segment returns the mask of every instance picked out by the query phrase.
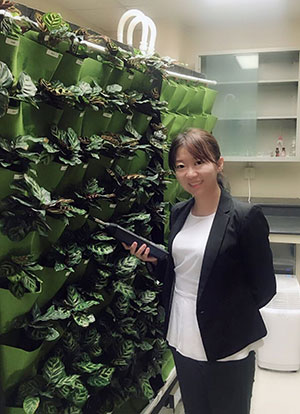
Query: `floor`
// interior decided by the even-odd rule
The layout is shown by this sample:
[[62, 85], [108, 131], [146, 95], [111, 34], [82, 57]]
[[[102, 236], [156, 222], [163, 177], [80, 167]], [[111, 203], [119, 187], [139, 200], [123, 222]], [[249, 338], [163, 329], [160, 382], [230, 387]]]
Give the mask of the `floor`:
[[[283, 372], [266, 370], [257, 367], [253, 392], [251, 414], [298, 414], [300, 411], [300, 371], [296, 372]], [[184, 410], [181, 401], [178, 405], [174, 414], [184, 414]], [[168, 410], [168, 413], [172, 413], [172, 410]]]

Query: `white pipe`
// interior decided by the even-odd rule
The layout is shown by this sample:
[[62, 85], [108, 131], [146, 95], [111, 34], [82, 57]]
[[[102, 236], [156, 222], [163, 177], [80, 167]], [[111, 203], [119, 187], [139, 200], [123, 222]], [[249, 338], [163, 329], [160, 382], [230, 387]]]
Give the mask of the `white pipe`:
[[147, 54], [149, 55], [153, 55], [155, 50], [155, 45], [157, 33], [156, 26], [153, 21], [152, 19], [147, 16], [145, 16], [147, 21], [150, 28], [150, 38], [149, 45], [147, 50]]
[[176, 77], [182, 79], [194, 81], [209, 84], [216, 85], [218, 81], [205, 79], [204, 78], [200, 78], [188, 75], [178, 73], [167, 70], [166, 71], [167, 75], [172, 77]]
[[135, 29], [136, 26], [140, 23], [142, 23], [142, 36], [139, 48], [144, 55], [147, 51], [147, 47], [148, 45], [147, 40], [148, 36], [149, 28], [148, 24], [146, 20], [146, 16], [143, 16], [143, 17], [142, 21], [140, 16], [136, 16], [130, 23], [128, 27], [127, 36], [127, 44], [131, 46], [133, 45], [133, 33]]
[[107, 49], [104, 46], [98, 45], [94, 43], [84, 40], [83, 40], [78, 44], [83, 44], [95, 50], [100, 50], [98, 51], [103, 52], [107, 53]]
[[[124, 27], [126, 23], [127, 20], [131, 17], [140, 17], [142, 22], [144, 21], [143, 18], [144, 14], [139, 10], [135, 9], [132, 9], [127, 11], [122, 15], [118, 24], [117, 34], [117, 38], [119, 42], [124, 43], [123, 41], [123, 37]], [[145, 23], [142, 24], [145, 25]]]

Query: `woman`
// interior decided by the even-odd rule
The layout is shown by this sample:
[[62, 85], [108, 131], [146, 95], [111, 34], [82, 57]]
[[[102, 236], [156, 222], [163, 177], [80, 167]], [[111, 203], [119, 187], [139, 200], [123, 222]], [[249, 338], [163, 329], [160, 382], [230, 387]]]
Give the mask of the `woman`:
[[163, 281], [163, 300], [166, 313], [166, 325], [167, 339], [173, 353], [186, 414], [249, 414], [255, 366], [254, 349], [258, 346], [258, 342], [267, 332], [259, 311], [274, 296], [276, 289], [271, 252], [268, 239], [269, 228], [260, 207], [235, 200], [224, 189], [220, 180], [224, 162], [216, 139], [204, 130], [189, 129], [172, 142], [169, 154], [169, 164], [181, 186], [193, 197], [172, 207], [170, 218], [170, 232], [168, 246], [170, 254], [168, 259], [161, 261], [149, 256], [149, 249], [145, 244], [138, 249], [136, 243], [124, 247], [143, 261], [153, 265], [155, 274]]

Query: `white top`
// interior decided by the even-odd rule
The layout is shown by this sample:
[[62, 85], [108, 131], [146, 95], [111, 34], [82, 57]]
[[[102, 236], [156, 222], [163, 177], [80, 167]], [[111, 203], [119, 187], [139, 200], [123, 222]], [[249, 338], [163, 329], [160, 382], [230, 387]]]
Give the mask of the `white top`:
[[[172, 251], [175, 267], [175, 286], [169, 323], [167, 337], [168, 344], [175, 348], [181, 354], [190, 358], [201, 361], [208, 361], [203, 344], [196, 314], [197, 295], [203, 258], [207, 242], [215, 215], [215, 213], [207, 216], [195, 216], [190, 213], [187, 218], [182, 228], [175, 237], [173, 242]], [[250, 346], [235, 354], [221, 360], [221, 361], [234, 360], [245, 358], [249, 354]]]

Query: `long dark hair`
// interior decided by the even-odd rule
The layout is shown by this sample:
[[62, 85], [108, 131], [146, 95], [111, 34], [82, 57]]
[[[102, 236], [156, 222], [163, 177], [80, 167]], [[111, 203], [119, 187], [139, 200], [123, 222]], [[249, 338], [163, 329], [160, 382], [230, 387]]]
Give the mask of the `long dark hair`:
[[[185, 131], [177, 135], [177, 136], [172, 142], [169, 151], [168, 160], [169, 164], [169, 168], [173, 171], [175, 171], [176, 163], [176, 157], [177, 151], [181, 146], [185, 147], [188, 151], [195, 159], [200, 160], [204, 162], [211, 162], [217, 164], [221, 156], [221, 153], [219, 145], [216, 139], [213, 135], [206, 131], [202, 129], [194, 128], [190, 128]], [[217, 179], [220, 186], [224, 187], [224, 178], [222, 172], [219, 172]]]

